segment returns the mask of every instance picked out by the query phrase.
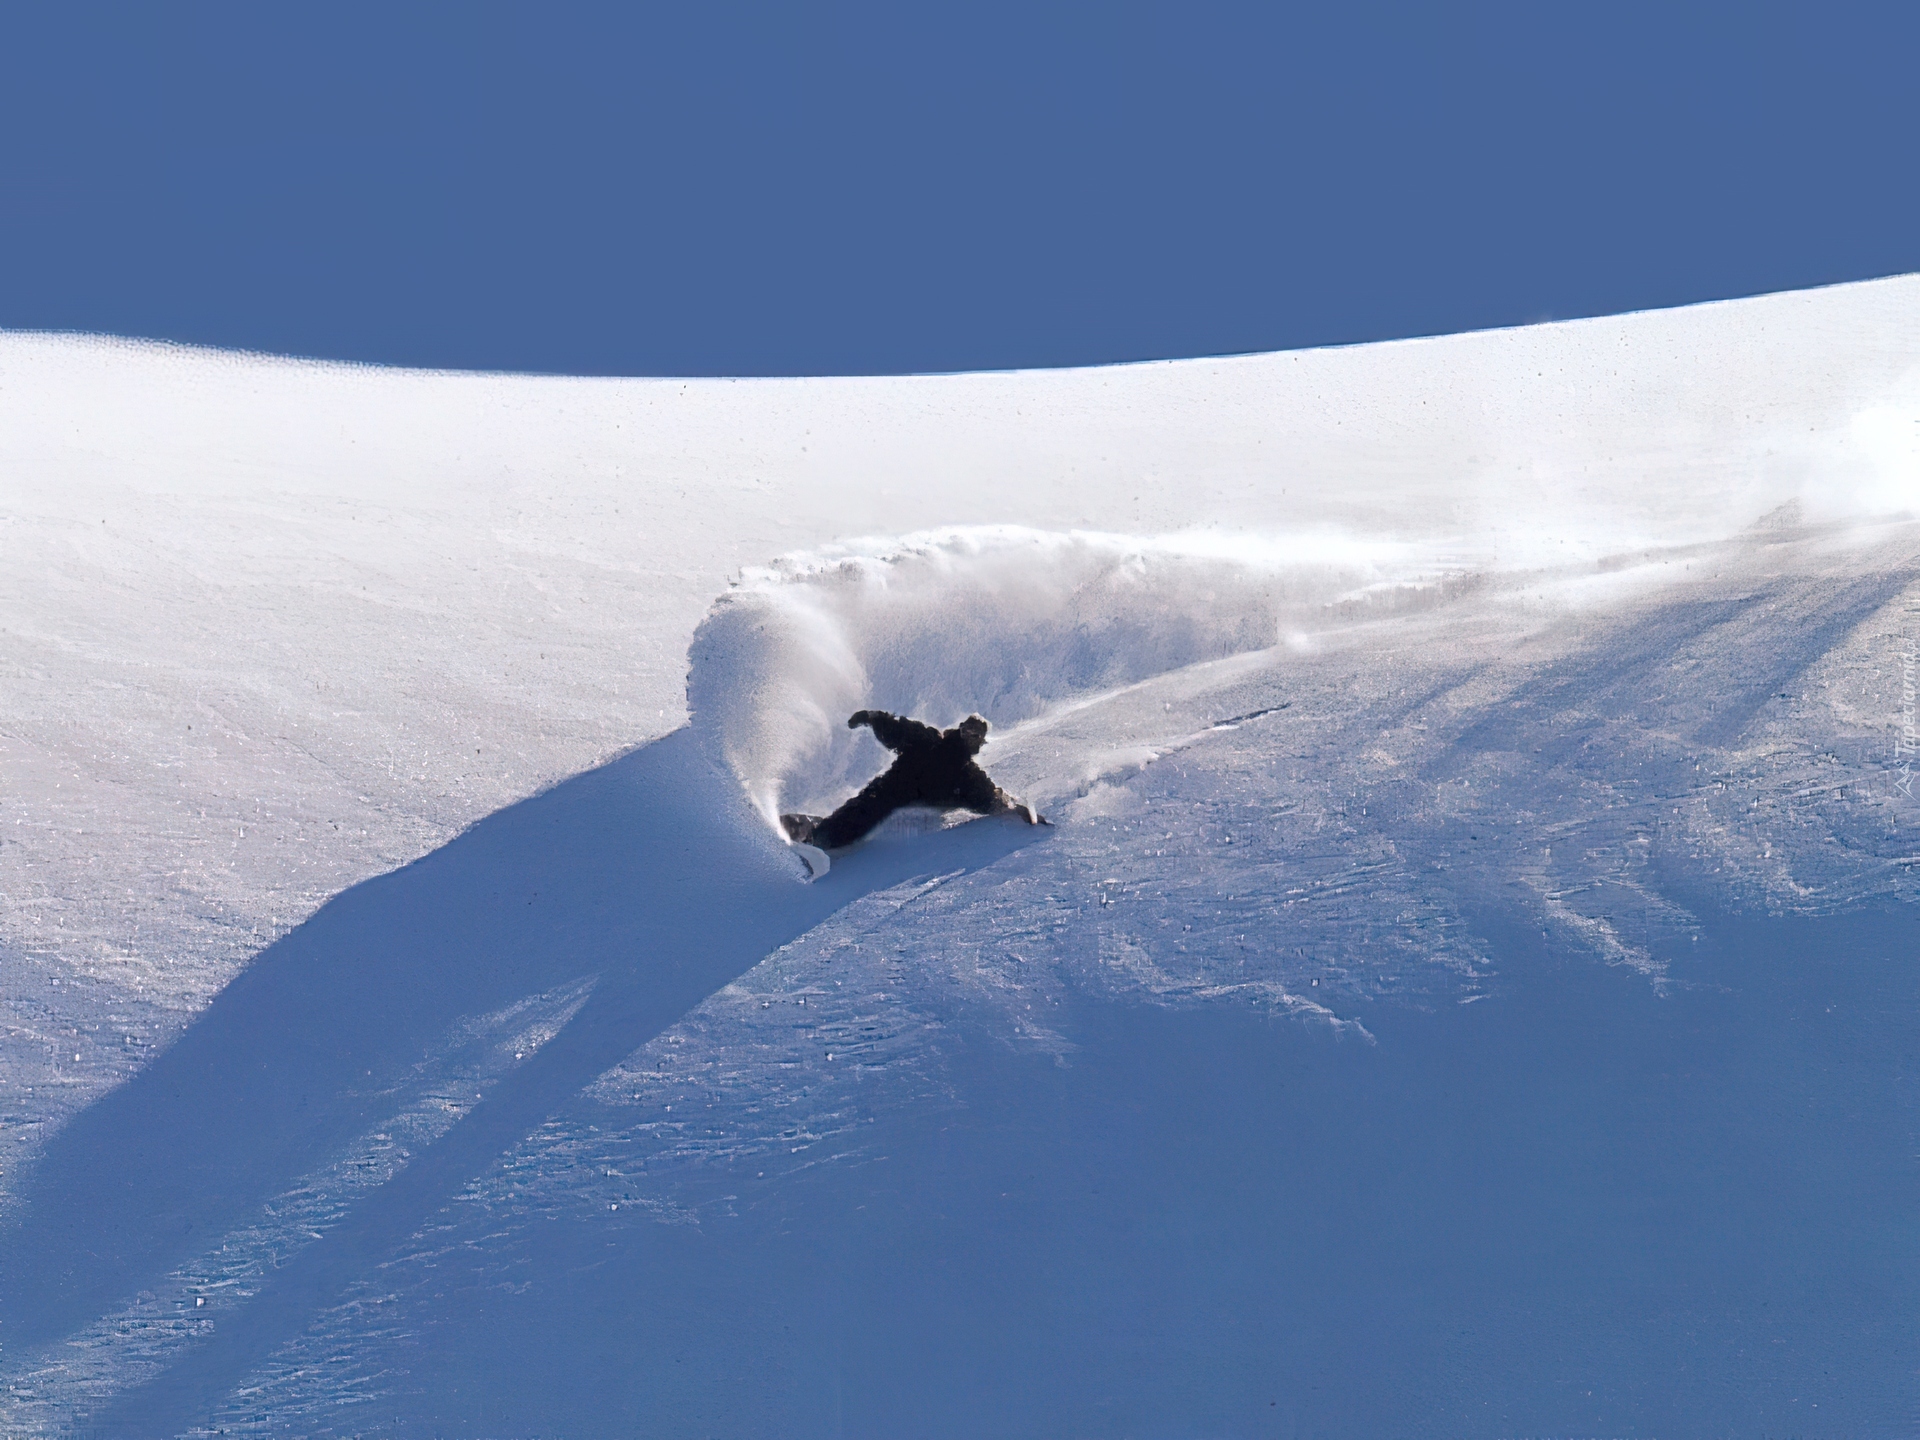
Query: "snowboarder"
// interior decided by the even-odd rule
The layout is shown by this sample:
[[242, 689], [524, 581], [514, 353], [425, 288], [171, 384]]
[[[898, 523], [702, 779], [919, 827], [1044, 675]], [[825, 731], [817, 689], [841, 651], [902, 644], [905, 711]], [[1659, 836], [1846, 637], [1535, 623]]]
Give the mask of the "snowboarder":
[[923, 806], [943, 810], [966, 809], [982, 815], [1019, 812], [1032, 824], [1046, 823], [1031, 806], [1018, 801], [997, 786], [974, 760], [987, 736], [990, 722], [975, 713], [945, 732], [929, 725], [880, 710], [856, 711], [847, 722], [850, 729], [869, 727], [880, 742], [898, 755], [892, 766], [826, 818], [791, 813], [780, 817], [791, 840], [833, 850], [861, 839], [897, 808]]

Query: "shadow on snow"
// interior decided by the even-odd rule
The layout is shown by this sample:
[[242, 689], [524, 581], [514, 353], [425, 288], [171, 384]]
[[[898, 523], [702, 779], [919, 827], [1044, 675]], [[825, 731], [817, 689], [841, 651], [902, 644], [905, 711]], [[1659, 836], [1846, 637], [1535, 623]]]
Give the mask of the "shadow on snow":
[[359, 1197], [339, 1224], [268, 1276], [261, 1291], [156, 1380], [121, 1397], [99, 1421], [119, 1435], [171, 1434], [194, 1423], [226, 1390], [580, 1089], [770, 953], [865, 893], [915, 878], [984, 866], [1035, 837], [1025, 826], [986, 821], [851, 854], [820, 882], [805, 886], [775, 841], [754, 833], [732, 781], [709, 764], [691, 730], [682, 730], [489, 817], [426, 858], [346, 891], [256, 957], [173, 1046], [133, 1079], [95, 1103], [52, 1140], [29, 1178], [23, 1219], [7, 1238], [0, 1279], [6, 1345], [14, 1353], [73, 1334], [151, 1286], [393, 1114], [395, 1092], [454, 1025], [571, 981], [594, 979], [592, 993], [563, 1028], [388, 1182]]

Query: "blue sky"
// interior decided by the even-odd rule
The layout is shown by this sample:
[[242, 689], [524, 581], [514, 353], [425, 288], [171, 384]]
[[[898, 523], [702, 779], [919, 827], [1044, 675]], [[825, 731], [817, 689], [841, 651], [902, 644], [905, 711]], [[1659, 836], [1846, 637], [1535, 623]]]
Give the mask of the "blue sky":
[[1910, 178], [1920, 123], [1920, 10], [1889, 6], [839, 5], [249, 5], [9, 6], [0, 28], [0, 327], [94, 330], [381, 363], [615, 374], [813, 374], [1056, 365], [1343, 343], [1681, 303], [1920, 270], [1920, 189]]

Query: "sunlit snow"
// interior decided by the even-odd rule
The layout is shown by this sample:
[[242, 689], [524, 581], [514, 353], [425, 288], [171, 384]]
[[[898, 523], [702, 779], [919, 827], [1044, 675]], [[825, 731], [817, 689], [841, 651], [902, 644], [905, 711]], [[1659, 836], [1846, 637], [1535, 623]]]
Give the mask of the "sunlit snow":
[[[19, 1434], [782, 1435], [1903, 1433], [1911, 1418], [1914, 922], [1920, 822], [1911, 771], [1920, 593], [1920, 281], [1910, 278], [1673, 311], [1381, 346], [1068, 372], [810, 381], [579, 380], [386, 372], [65, 337], [0, 335], [0, 1018], [0, 1429]], [[996, 724], [982, 763], [1056, 825], [901, 816], [811, 884], [773, 817], [842, 799], [886, 758], [845, 716], [867, 705]]]

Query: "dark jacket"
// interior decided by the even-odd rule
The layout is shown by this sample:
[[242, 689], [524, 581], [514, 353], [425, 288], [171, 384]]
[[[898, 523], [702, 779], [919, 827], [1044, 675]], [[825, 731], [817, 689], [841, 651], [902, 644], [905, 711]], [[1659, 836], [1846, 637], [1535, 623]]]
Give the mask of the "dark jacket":
[[923, 806], [944, 810], [966, 809], [987, 815], [1013, 809], [1014, 803], [974, 761], [987, 736], [987, 722], [976, 716], [945, 732], [924, 723], [882, 711], [862, 710], [849, 717], [849, 728], [869, 727], [882, 744], [896, 753], [895, 763], [836, 811], [812, 827], [811, 842], [829, 848], [844, 846], [865, 835], [897, 808]]

